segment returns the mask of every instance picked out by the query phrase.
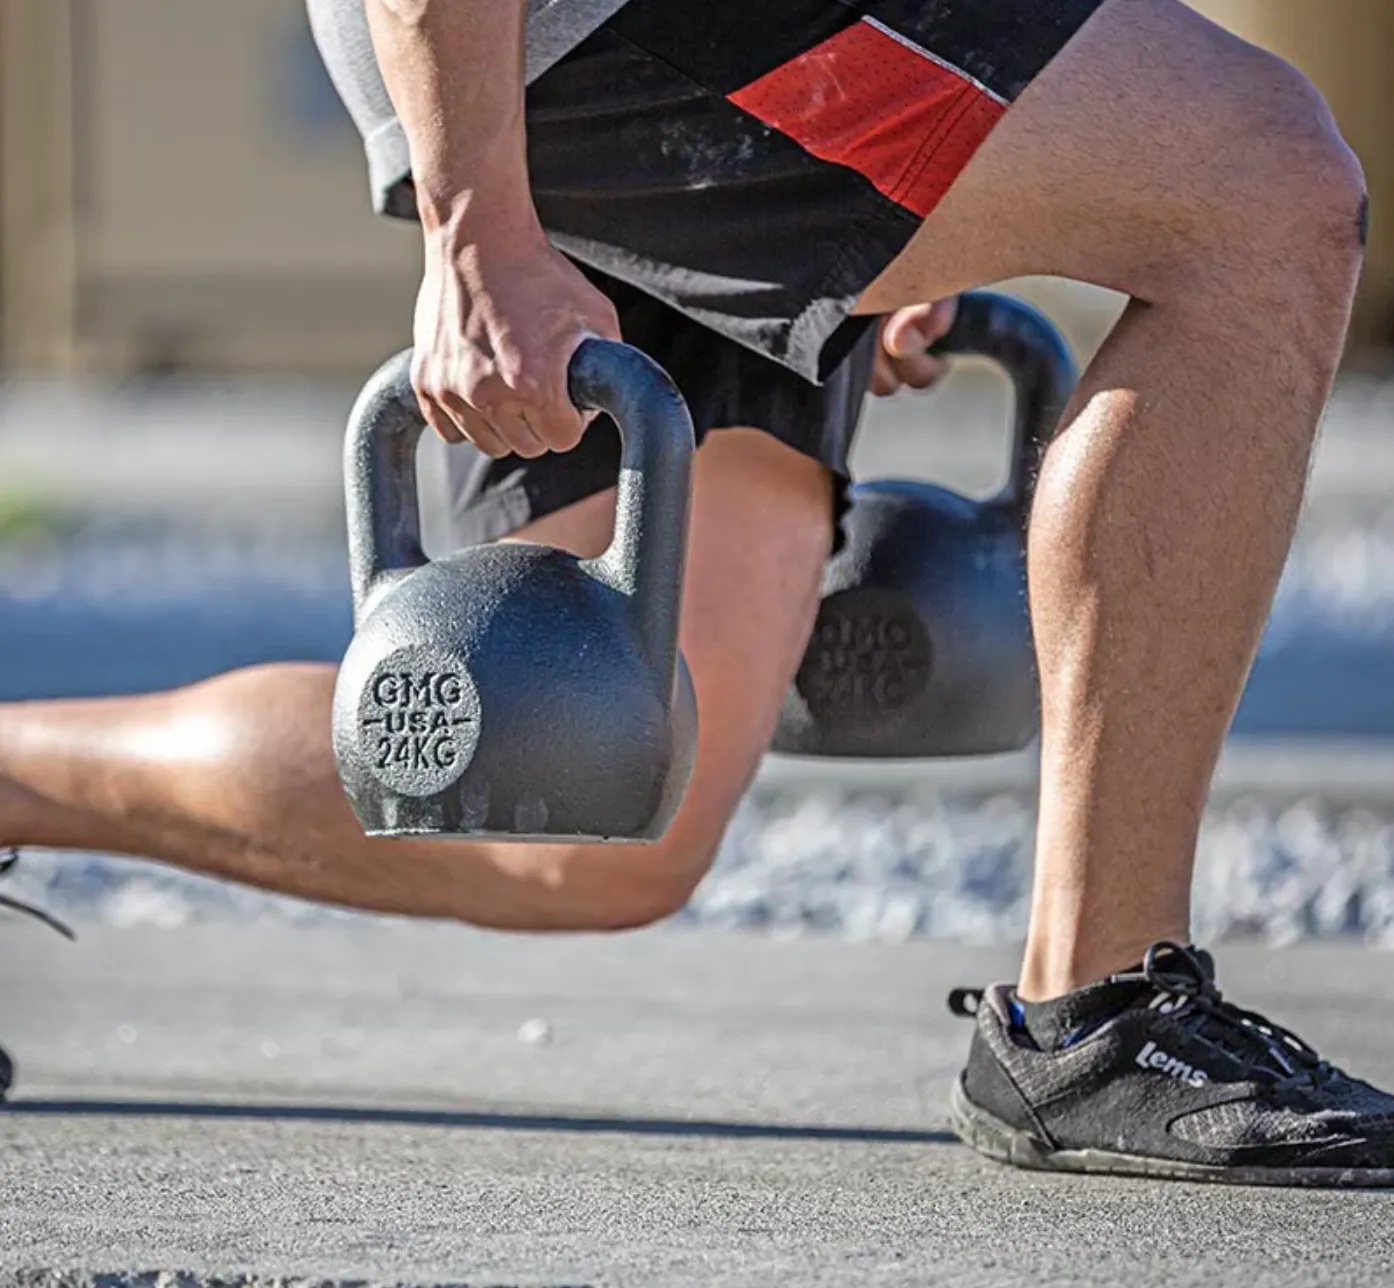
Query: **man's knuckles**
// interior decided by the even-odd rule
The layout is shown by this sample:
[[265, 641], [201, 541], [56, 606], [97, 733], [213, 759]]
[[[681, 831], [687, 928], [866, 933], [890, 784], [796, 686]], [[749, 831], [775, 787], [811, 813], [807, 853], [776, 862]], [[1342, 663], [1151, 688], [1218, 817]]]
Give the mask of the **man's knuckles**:
[[898, 379], [901, 384], [916, 390], [925, 390], [937, 383], [944, 373], [944, 367], [940, 360], [926, 354], [919, 354], [913, 357], [896, 360], [893, 364]]

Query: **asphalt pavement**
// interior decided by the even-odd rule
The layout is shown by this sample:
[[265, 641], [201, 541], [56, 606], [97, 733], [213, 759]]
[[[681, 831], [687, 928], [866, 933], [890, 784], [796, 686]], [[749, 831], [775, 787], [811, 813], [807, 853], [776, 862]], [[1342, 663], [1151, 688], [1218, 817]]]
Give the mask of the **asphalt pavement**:
[[[930, 943], [888, 946], [691, 933], [670, 928], [617, 938], [512, 939], [447, 927], [348, 918], [332, 927], [202, 925], [175, 931], [86, 929], [76, 947], [24, 922], [0, 924], [0, 1035], [22, 1066], [15, 1100], [0, 1116], [0, 1284], [174, 1287], [265, 1282], [572, 1285], [805, 1284], [1376, 1285], [1394, 1280], [1394, 1195], [1301, 1193], [1018, 1174], [973, 1156], [946, 1131], [946, 1092], [969, 1035], [942, 1005], [948, 987], [1010, 976], [1013, 952]], [[1232, 993], [1271, 1011], [1360, 1073], [1394, 1082], [1394, 958], [1347, 945], [1273, 951], [1223, 945], [1221, 975]]]

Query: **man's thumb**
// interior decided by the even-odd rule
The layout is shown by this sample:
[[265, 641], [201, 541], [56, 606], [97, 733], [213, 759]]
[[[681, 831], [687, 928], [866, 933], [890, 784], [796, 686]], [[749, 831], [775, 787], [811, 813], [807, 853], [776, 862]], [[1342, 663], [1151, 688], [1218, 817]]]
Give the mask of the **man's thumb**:
[[883, 343], [887, 353], [896, 358], [907, 358], [923, 355], [933, 342], [926, 325], [930, 320], [932, 306], [919, 306], [898, 311], [888, 320], [883, 337]]

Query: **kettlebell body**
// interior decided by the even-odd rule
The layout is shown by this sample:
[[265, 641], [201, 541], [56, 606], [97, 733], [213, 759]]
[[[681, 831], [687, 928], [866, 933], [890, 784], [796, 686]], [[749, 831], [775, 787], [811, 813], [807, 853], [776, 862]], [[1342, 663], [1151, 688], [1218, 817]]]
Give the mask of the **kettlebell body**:
[[661, 369], [627, 346], [587, 340], [571, 364], [572, 397], [580, 407], [600, 407], [614, 415], [625, 437], [615, 541], [601, 558], [586, 561], [550, 547], [513, 543], [474, 547], [429, 563], [420, 548], [413, 455], [423, 424], [409, 381], [410, 355], [389, 362], [364, 392], [350, 428], [346, 464], [357, 625], [336, 684], [333, 718], [335, 751], [346, 793], [367, 834], [381, 836], [454, 836], [511, 840], [651, 840], [663, 835], [681, 800], [695, 759], [696, 711], [691, 678], [676, 646], [694, 433], [685, 406]]
[[887, 480], [856, 484], [844, 522], [844, 544], [827, 569], [820, 608], [802, 664], [785, 700], [772, 750], [792, 755], [894, 759], [956, 757], [1005, 753], [1025, 748], [1037, 734], [1039, 701], [1026, 587], [1025, 534], [1035, 468], [1077, 382], [1076, 367], [1062, 338], [1042, 315], [1019, 301], [987, 292], [963, 296], [957, 322], [937, 351], [990, 357], [1004, 368], [1014, 385], [1016, 429], [1009, 481], [999, 496], [979, 503], [931, 483]]

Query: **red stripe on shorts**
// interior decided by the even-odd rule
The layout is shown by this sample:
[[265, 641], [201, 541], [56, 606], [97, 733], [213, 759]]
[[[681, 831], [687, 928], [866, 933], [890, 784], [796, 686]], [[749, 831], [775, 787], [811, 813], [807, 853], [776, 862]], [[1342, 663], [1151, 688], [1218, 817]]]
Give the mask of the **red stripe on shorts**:
[[1005, 106], [973, 80], [863, 19], [729, 96], [735, 105], [798, 142], [812, 155], [859, 171], [886, 197], [924, 218], [934, 209], [1005, 112]]

